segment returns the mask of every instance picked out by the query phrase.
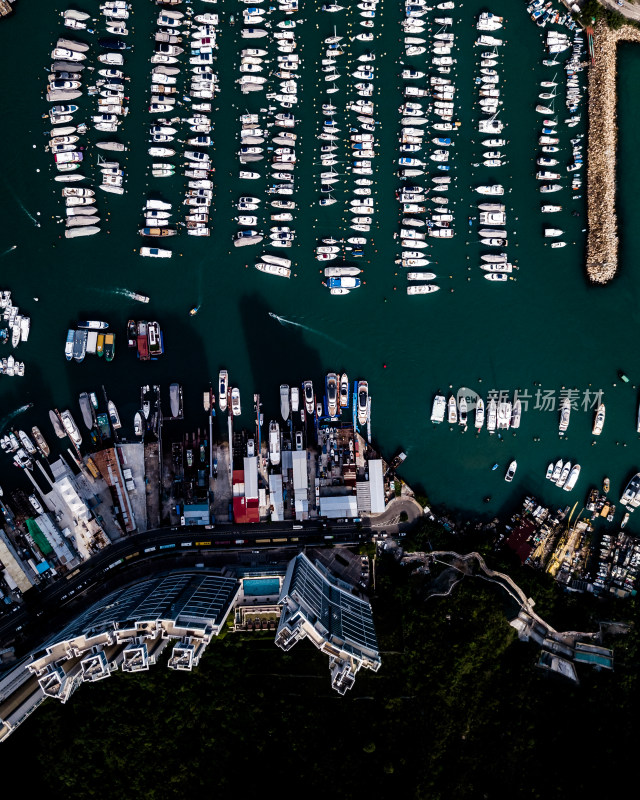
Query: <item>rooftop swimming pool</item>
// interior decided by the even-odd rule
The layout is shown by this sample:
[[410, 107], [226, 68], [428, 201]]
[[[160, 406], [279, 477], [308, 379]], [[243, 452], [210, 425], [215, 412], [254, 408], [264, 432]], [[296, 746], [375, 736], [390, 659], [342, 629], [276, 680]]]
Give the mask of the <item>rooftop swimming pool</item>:
[[278, 578], [261, 578], [249, 579], [245, 578], [243, 581], [243, 587], [245, 596], [252, 596], [279, 595], [280, 589], [280, 582]]

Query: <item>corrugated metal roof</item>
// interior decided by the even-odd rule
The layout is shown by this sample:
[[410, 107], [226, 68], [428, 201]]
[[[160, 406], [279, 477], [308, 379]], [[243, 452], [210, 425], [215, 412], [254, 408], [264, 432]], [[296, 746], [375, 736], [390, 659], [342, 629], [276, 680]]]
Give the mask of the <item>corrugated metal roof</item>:
[[247, 499], [258, 499], [258, 462], [257, 457], [244, 457], [244, 494]]
[[271, 519], [274, 521], [281, 521], [284, 516], [282, 477], [280, 474], [271, 474], [269, 477], [270, 503], [272, 505], [273, 509], [271, 513]]
[[384, 511], [386, 507], [385, 499], [383, 467], [382, 460], [378, 459], [373, 459], [368, 461], [371, 504], [371, 513], [380, 513]]
[[308, 485], [307, 456], [306, 451], [294, 451], [292, 454], [293, 480], [294, 490], [308, 490]]
[[356, 495], [342, 496], [332, 496], [320, 497], [320, 515], [329, 518], [357, 517], [357, 499]]

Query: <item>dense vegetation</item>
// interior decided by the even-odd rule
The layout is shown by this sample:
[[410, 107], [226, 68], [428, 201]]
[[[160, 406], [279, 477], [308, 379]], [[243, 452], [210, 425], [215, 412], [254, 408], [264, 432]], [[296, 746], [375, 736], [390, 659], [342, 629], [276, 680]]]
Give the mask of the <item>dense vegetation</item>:
[[[638, 25], [634, 20], [625, 18], [619, 11], [605, 7], [596, 0], [587, 0], [581, 7], [580, 19], [583, 25], [590, 25], [596, 23], [601, 20], [604, 20], [612, 30], [617, 30], [625, 24]], [[625, 1], [630, 2], [630, 0]]]
[[[635, 631], [615, 641], [616, 672], [580, 671], [580, 687], [536, 670], [537, 647], [519, 642], [506, 620], [509, 610], [498, 590], [480, 580], [466, 579], [449, 598], [424, 600], [425, 577], [409, 574], [390, 559], [379, 565], [375, 609], [383, 662], [380, 673], [361, 672], [351, 693], [343, 699], [331, 691], [326, 658], [304, 641], [287, 655], [274, 646], [271, 636], [229, 634], [212, 644], [198, 669], [191, 674], [175, 674], [160, 664], [143, 676], [116, 675], [93, 686], [83, 686], [66, 706], [48, 701], [1, 747], [4, 764], [23, 764], [31, 792], [46, 791], [50, 798], [184, 798], [201, 789], [217, 799], [250, 794], [294, 796], [298, 790], [313, 796], [434, 799], [594, 797], [599, 783], [610, 788], [633, 774], [640, 640]], [[510, 572], [538, 601], [537, 609], [559, 627], [592, 626], [615, 615], [636, 615], [636, 601], [610, 607], [587, 597], [567, 596], [532, 572], [510, 565]], [[424, 529], [414, 545], [449, 544], [436, 529]], [[461, 550], [475, 543], [456, 541]]]

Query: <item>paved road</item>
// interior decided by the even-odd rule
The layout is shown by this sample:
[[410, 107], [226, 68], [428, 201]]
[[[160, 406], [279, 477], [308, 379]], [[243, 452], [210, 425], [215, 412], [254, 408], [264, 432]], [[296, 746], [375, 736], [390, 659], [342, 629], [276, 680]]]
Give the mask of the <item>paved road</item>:
[[267, 525], [221, 526], [209, 530], [199, 527], [163, 528], [132, 535], [112, 544], [82, 564], [72, 575], [28, 592], [23, 607], [13, 613], [5, 614], [0, 621], [0, 645], [9, 645], [17, 632], [24, 638], [37, 638], [47, 630], [55, 630], [58, 611], [66, 617], [64, 605], [87, 606], [107, 591], [121, 572], [129, 580], [167, 570], [173, 562], [184, 568], [200, 562], [212, 567], [220, 567], [229, 564], [290, 560], [296, 552], [308, 546], [322, 546], [328, 544], [349, 545], [358, 543], [367, 535], [354, 523], [333, 524], [328, 526], [307, 524], [303, 530], [294, 529], [293, 524]]
[[624, 0], [622, 7], [614, 0], [600, 0], [601, 5], [609, 9], [620, 12], [623, 16], [636, 21], [640, 21], [640, 6], [632, 3], [628, 0]]
[[[381, 514], [370, 519], [370, 526], [373, 531], [383, 529], [388, 532], [393, 533], [397, 533], [398, 531], [410, 526], [423, 515], [423, 509], [413, 498], [407, 497], [397, 497], [390, 501], [385, 511]], [[400, 523], [400, 516], [403, 511], [408, 515], [408, 522]]]

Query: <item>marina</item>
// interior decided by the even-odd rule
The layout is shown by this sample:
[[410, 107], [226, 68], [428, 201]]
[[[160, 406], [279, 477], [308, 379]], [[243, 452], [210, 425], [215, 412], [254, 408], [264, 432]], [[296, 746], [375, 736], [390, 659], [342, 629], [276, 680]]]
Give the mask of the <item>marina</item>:
[[[175, 25], [158, 24], [159, 9], [151, 7], [126, 19], [127, 35], [108, 32], [102, 15], [95, 35], [62, 25], [62, 5], [31, 35], [36, 56], [21, 87], [7, 89], [21, 135], [0, 134], [15, 156], [6, 167], [9, 188], [2, 200], [8, 231], [2, 254], [6, 285], [35, 319], [23, 360], [38, 360], [38, 371], [19, 382], [29, 401], [46, 395], [58, 369], [69, 370], [57, 404], [74, 412], [78, 393], [105, 380], [105, 357], [66, 362], [62, 352], [68, 325], [79, 319], [109, 319], [110, 351], [108, 386], [130, 436], [139, 402], [127, 388], [136, 360], [124, 345], [128, 320], [140, 317], [136, 300], [118, 287], [130, 286], [152, 298], [144, 317], [159, 320], [170, 351], [145, 367], [144, 381], [183, 385], [185, 422], [193, 400], [226, 362], [241, 394], [240, 420], [251, 412], [250, 396], [259, 386], [275, 420], [280, 374], [303, 380], [309, 363], [319, 375], [337, 360], [348, 374], [363, 372], [376, 390], [374, 435], [385, 450], [412, 442], [403, 472], [411, 483], [423, 485], [433, 502], [489, 513], [526, 482], [534, 492], [545, 491], [547, 463], [556, 456], [560, 390], [568, 388], [580, 392], [562, 454], [583, 467], [579, 482], [600, 482], [604, 470], [621, 492], [636, 464], [628, 457], [636, 428], [634, 356], [621, 322], [608, 328], [606, 353], [594, 325], [587, 330], [581, 320], [615, 310], [620, 321], [631, 314], [636, 278], [629, 270], [600, 297], [584, 277], [586, 206], [581, 189], [573, 190], [585, 128], [583, 102], [571, 111], [575, 79], [583, 95], [587, 69], [569, 77], [565, 66], [573, 55], [575, 31], [563, 23], [535, 24], [523, 6], [504, 3], [412, 13], [409, 24], [425, 30], [404, 30], [403, 9], [374, 8], [376, 17], [362, 17], [355, 7], [329, 13], [309, 8], [290, 15], [276, 8], [263, 23], [242, 24], [242, 9], [199, 3]], [[66, 63], [82, 66], [82, 97], [47, 103], [42, 92], [52, 51], [60, 38], [90, 43], [86, 59]], [[484, 398], [486, 419], [478, 436], [472, 408], [467, 409], [467, 427], [431, 424], [432, 397], [469, 383]], [[489, 392], [507, 390], [523, 398], [520, 428], [498, 428], [489, 436]], [[129, 112], [113, 132], [96, 130], [92, 122], [100, 92], [123, 92]], [[79, 140], [55, 144], [84, 148], [81, 169], [60, 172], [44, 147], [54, 127]], [[587, 358], [560, 359], [550, 321], [561, 319], [578, 328]], [[203, 26], [215, 27], [211, 64], [190, 64], [193, 35]], [[583, 393], [603, 390], [608, 415], [602, 433], [592, 435], [595, 408], [582, 409]], [[123, 195], [98, 190], [104, 170], [123, 170]], [[173, 110], [151, 114], [152, 72], [163, 92]], [[41, 117], [54, 105], [79, 106], [55, 127]], [[212, 98], [191, 97], [192, 77], [211, 76]], [[3, 23], [24, 37], [28, 22], [20, 9]], [[68, 276], [44, 294], [45, 265]], [[1, 381], [7, 407], [21, 406], [13, 381]], [[501, 17], [500, 28], [482, 31], [482, 12]], [[108, 50], [97, 42], [112, 35], [132, 49]], [[98, 78], [124, 85], [87, 94]], [[285, 362], [272, 379], [269, 366], [274, 349]], [[66, 240], [63, 232], [97, 228], [99, 233]], [[176, 229], [174, 236], [140, 237], [144, 230]], [[519, 464], [510, 488], [502, 479], [513, 459]], [[46, 434], [47, 403], [32, 421]], [[254, 43], [241, 34], [246, 29], [270, 31]], [[631, 240], [621, 244], [619, 259], [634, 258]], [[210, 236], [185, 234], [187, 218]], [[555, 393], [554, 410], [544, 408], [545, 391]], [[150, 146], [175, 151], [175, 155], [149, 155]], [[623, 367], [630, 371], [628, 387], [616, 375]], [[161, 53], [160, 44], [184, 49], [183, 53]], [[267, 192], [293, 183], [293, 194]], [[60, 220], [92, 220], [91, 224], [56, 224]], [[83, 173], [86, 181], [53, 181]], [[483, 35], [504, 44], [475, 44]], [[565, 36], [567, 50], [549, 52]], [[413, 374], [412, 392], [398, 391]], [[85, 122], [87, 133], [65, 131]], [[123, 75], [98, 75], [100, 69], [121, 71]], [[398, 165], [399, 157], [426, 162]], [[214, 19], [188, 19], [213, 11]], [[427, 353], [429, 366], [415, 371]], [[209, 102], [210, 112], [191, 108]], [[537, 104], [555, 111], [538, 114]], [[542, 136], [560, 141], [541, 145]], [[588, 61], [583, 41], [580, 60]]]

